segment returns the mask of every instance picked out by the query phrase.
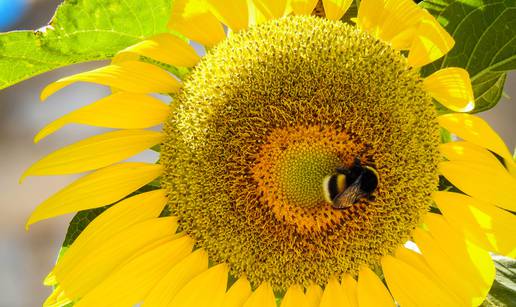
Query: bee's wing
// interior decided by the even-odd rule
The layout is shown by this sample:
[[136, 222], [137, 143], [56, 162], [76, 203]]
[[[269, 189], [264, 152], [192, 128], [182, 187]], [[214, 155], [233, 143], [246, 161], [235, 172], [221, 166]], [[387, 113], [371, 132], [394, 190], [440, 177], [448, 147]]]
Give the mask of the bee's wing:
[[341, 193], [336, 196], [333, 201], [333, 208], [339, 209], [343, 209], [347, 208], [351, 206], [363, 195], [363, 191], [360, 188], [360, 181], [358, 180], [349, 186]]

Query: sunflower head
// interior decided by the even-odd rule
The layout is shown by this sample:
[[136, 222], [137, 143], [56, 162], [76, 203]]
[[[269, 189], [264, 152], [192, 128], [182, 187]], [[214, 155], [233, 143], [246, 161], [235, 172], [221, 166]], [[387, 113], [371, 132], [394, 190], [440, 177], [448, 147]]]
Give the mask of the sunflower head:
[[[434, 106], [416, 70], [410, 67], [402, 54], [366, 32], [346, 24], [317, 17], [297, 16], [272, 20], [231, 36], [208, 53], [185, 82], [164, 130], [167, 138], [162, 149], [162, 163], [165, 168], [163, 181], [168, 192], [172, 214], [180, 218], [180, 227], [195, 238], [217, 262], [227, 262], [234, 276], [245, 274], [256, 287], [265, 279], [276, 289], [285, 291], [291, 284], [323, 283], [332, 276], [357, 275], [360, 265], [379, 266], [379, 259], [407, 240], [431, 203], [431, 194], [437, 187], [438, 142], [439, 130]], [[382, 179], [373, 201], [362, 199], [349, 210], [336, 210], [324, 200], [323, 179], [340, 167], [350, 167], [358, 156], [365, 164], [374, 165]]]
[[[92, 222], [58, 263], [46, 282], [60, 285], [55, 294], [88, 306], [144, 303], [149, 306], [185, 305], [275, 306], [275, 295], [282, 297], [286, 307], [306, 301], [307, 306], [335, 306], [357, 301], [366, 306], [393, 305], [393, 298], [403, 306], [424, 302], [429, 295], [445, 305], [477, 304], [484, 298], [494, 276], [494, 267], [486, 250], [511, 253], [511, 244], [500, 245], [490, 237], [479, 241], [468, 234], [487, 231], [485, 224], [472, 217], [466, 224], [456, 217], [469, 215], [450, 205], [456, 202], [508, 224], [508, 213], [489, 204], [482, 186], [462, 178], [475, 174], [490, 175], [505, 188], [516, 187], [516, 182], [491, 151], [504, 158], [508, 169], [515, 166], [499, 137], [479, 118], [465, 114], [437, 116], [434, 99], [455, 111], [469, 111], [474, 105], [468, 73], [458, 68], [445, 68], [423, 79], [418, 68], [444, 55], [455, 43], [430, 14], [410, 1], [362, 1], [354, 25], [340, 21], [351, 1], [306, 1], [206, 1], [207, 6], [194, 1], [177, 0], [173, 6], [170, 28], [208, 47], [208, 52], [201, 60], [191, 46], [169, 33], [153, 37], [120, 52], [109, 66], [57, 81], [43, 91], [43, 98], [73, 82], [92, 80], [118, 89], [114, 94], [58, 120], [43, 129], [37, 140], [72, 122], [123, 129], [79, 142], [46, 157], [28, 170], [26, 176], [96, 170], [47, 200], [36, 210], [29, 223], [67, 212], [117, 203]], [[356, 193], [345, 209], [337, 209], [325, 193], [327, 178], [339, 173], [339, 193]], [[379, 185], [370, 193], [361, 192], [361, 175], [351, 180], [348, 172], [359, 164], [375, 171]], [[159, 164], [129, 162], [113, 164], [159, 143], [161, 148]], [[189, 72], [181, 81], [149, 62], [189, 68]], [[447, 128], [465, 141], [439, 145], [440, 127]], [[465, 193], [437, 192], [440, 173]], [[160, 188], [126, 198], [131, 193], [159, 176]], [[516, 195], [500, 195], [492, 202], [503, 208], [512, 208]], [[174, 94], [170, 106], [148, 95], [153, 92]], [[403, 247], [411, 239], [419, 248], [417, 253]], [[163, 122], [162, 132], [142, 130]], [[444, 218], [428, 211], [437, 205]], [[459, 286], [461, 274], [466, 276], [466, 286]], [[85, 268], [96, 268], [82, 278]], [[414, 278], [424, 286], [414, 288]]]

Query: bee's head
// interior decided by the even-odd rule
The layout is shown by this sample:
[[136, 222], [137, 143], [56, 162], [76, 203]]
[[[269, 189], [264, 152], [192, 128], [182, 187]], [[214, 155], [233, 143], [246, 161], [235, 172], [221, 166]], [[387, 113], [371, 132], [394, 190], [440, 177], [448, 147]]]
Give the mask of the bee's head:
[[363, 169], [361, 181], [361, 186], [360, 186], [363, 191], [367, 193], [372, 193], [376, 189], [378, 185], [379, 177], [377, 171], [373, 168], [368, 166], [364, 166]]

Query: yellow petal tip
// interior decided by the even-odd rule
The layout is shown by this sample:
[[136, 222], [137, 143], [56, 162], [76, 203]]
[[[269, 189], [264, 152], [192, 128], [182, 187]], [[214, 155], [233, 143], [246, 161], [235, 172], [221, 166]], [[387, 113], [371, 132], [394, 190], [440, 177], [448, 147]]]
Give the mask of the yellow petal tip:
[[469, 112], [473, 110], [475, 106], [475, 105], [474, 101], [469, 101], [467, 105], [466, 106], [465, 108], [464, 106], [463, 112]]
[[50, 83], [52, 84], [48, 84], [41, 92], [40, 96], [40, 100], [43, 102], [48, 99], [48, 97], [55, 93], [59, 88], [56, 88], [56, 83]]
[[19, 184], [22, 184], [28, 176], [32, 176], [31, 175], [32, 166], [30, 167], [24, 171], [20, 177], [19, 182]]
[[45, 139], [45, 135], [43, 135], [40, 131], [33, 139], [34, 144], [36, 144], [40, 142], [44, 137]]
[[46, 88], [47, 90], [47, 87], [41, 92], [40, 97], [41, 102], [44, 102], [50, 95], [51, 94], [47, 93]]
[[35, 215], [38, 210], [37, 209], [32, 212], [25, 225], [25, 230], [28, 231], [29, 231], [31, 225], [32, 225], [41, 220], [36, 218]]
[[44, 278], [43, 283], [43, 285], [48, 286], [53, 286], [57, 284], [58, 283], [56, 277], [53, 270]]

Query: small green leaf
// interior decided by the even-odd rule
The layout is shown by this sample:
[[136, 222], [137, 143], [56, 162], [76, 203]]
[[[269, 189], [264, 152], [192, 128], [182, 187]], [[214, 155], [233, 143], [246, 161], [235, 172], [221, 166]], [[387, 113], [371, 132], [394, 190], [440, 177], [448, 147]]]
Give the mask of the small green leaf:
[[109, 59], [117, 52], [152, 35], [168, 31], [166, 27], [169, 17], [172, 0], [123, 0], [66, 0], [59, 7], [49, 26], [41, 30], [35, 31], [17, 31], [0, 34], [0, 89], [41, 73], [71, 64], [96, 60]]
[[494, 259], [496, 267], [496, 278], [488, 295], [482, 306], [495, 306], [499, 307], [506, 306], [516, 306], [516, 260], [509, 258], [499, 256], [495, 256]]
[[440, 191], [444, 191], [460, 193], [464, 194], [464, 193], [455, 187], [451, 182], [447, 180], [444, 176], [440, 175], [439, 178], [438, 190]]
[[359, 1], [355, 1], [351, 3], [350, 6], [343, 17], [340, 19], [344, 22], [346, 22], [350, 24], [354, 24], [354, 22], [352, 20], [352, 18], [356, 18], [356, 17], [358, 13], [358, 9]]
[[439, 60], [424, 67], [422, 71], [423, 75], [428, 75], [444, 67], [464, 67], [470, 74], [476, 100], [476, 106], [472, 113], [488, 110], [496, 105], [502, 96], [504, 84], [506, 79], [506, 72], [516, 69], [516, 0], [459, 0], [455, 1], [443, 0], [425, 0], [420, 5], [429, 10], [455, 39], [455, 46], [448, 54]]
[[442, 144], [448, 143], [452, 141], [453, 141], [451, 133], [447, 130], [441, 127], [440, 130], [440, 139]]

